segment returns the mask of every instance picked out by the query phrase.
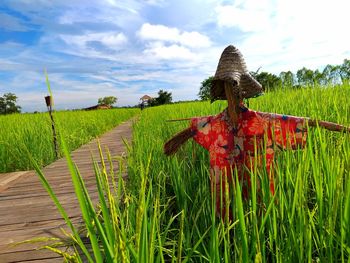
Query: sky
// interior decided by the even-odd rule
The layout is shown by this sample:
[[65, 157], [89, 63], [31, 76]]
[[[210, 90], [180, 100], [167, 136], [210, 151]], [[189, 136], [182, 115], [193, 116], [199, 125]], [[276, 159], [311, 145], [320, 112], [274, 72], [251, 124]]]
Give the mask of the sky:
[[99, 97], [114, 96], [118, 98], [117, 106], [132, 106], [138, 104], [141, 97], [146, 94], [155, 97], [160, 89], [173, 93], [173, 101], [197, 99], [201, 81], [214, 74], [223, 48], [229, 45], [234, 45], [243, 53], [249, 70], [254, 72], [258, 69], [276, 74], [289, 70], [295, 72], [304, 66], [311, 69], [321, 69], [328, 64], [341, 64], [345, 58], [350, 58], [349, 12], [350, 8], [350, 0], [238, 0], [232, 1], [216, 0], [63, 0], [0, 0], [0, 96], [7, 92], [15, 93], [18, 97], [18, 103], [24, 112], [41, 111], [46, 110], [44, 98], [48, 93], [44, 72], [46, 69], [53, 93], [56, 109], [76, 109], [96, 105]]

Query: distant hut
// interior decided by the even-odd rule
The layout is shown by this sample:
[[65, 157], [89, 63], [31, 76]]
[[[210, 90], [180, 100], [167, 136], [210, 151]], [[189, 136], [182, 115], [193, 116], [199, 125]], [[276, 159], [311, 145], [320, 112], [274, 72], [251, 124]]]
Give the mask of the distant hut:
[[145, 107], [149, 105], [151, 100], [152, 100], [152, 96], [151, 98], [149, 95], [145, 95], [140, 98], [141, 101], [140, 106], [141, 110]]
[[91, 110], [106, 109], [111, 109], [111, 106], [109, 105], [103, 104], [100, 104], [86, 108], [82, 109], [85, 110]]
[[147, 103], [148, 105], [149, 101], [153, 98], [148, 95], [144, 95], [144, 96], [139, 99], [144, 103]]

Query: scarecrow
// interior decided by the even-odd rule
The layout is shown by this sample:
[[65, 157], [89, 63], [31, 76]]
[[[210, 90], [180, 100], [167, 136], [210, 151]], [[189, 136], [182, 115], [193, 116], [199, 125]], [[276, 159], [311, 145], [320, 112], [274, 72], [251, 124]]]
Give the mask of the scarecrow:
[[225, 48], [220, 58], [210, 91], [212, 100], [228, 100], [228, 106], [224, 111], [214, 116], [190, 118], [190, 127], [180, 132], [164, 144], [164, 151], [166, 155], [173, 155], [188, 139], [193, 138], [196, 142], [209, 151], [210, 165], [211, 190], [216, 195], [216, 213], [224, 218], [228, 210], [225, 206], [230, 201], [225, 199], [226, 194], [222, 194], [224, 189], [232, 190], [232, 186], [236, 173], [242, 186], [242, 193], [244, 198], [248, 198], [248, 191], [251, 184], [251, 172], [256, 164], [260, 168], [265, 168], [268, 176], [270, 192], [274, 194], [273, 162], [276, 149], [293, 149], [302, 148], [306, 142], [308, 126], [318, 126], [335, 131], [350, 131], [350, 128], [334, 123], [312, 120], [308, 118], [260, 112], [249, 109], [244, 105], [243, 100], [261, 95], [263, 91], [261, 84], [254, 79], [249, 73], [242, 55], [236, 47], [231, 45]]

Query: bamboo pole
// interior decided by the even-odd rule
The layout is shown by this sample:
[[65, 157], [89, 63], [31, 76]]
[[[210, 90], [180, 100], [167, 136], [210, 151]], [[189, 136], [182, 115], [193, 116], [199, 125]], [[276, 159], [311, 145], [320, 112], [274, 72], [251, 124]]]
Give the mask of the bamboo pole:
[[231, 123], [235, 129], [238, 125], [239, 103], [239, 98], [236, 98], [238, 97], [234, 95], [234, 91], [232, 85], [228, 82], [225, 81], [224, 84], [226, 97], [228, 102], [228, 113]]
[[190, 120], [194, 118], [198, 118], [196, 117], [191, 117], [187, 118], [183, 118], [173, 119], [164, 120], [167, 122], [172, 122], [181, 121], [185, 121]]
[[312, 127], [316, 127], [318, 126], [326, 129], [332, 131], [342, 132], [347, 133], [345, 132], [350, 132], [350, 127], [345, 126], [337, 123], [330, 122], [319, 120], [315, 120], [307, 118], [306, 117], [307, 124]]
[[53, 135], [53, 139], [55, 154], [56, 160], [58, 157], [58, 151], [57, 138], [56, 134], [55, 125], [54, 119], [52, 113], [52, 98], [51, 96], [47, 96], [46, 95], [45, 100], [48, 110], [50, 116], [52, 129]]
[[[305, 118], [305, 120], [310, 127], [316, 127], [318, 126], [326, 129], [331, 131], [344, 132], [350, 132], [350, 127], [345, 126], [340, 124], [326, 121], [309, 119], [310, 118]], [[199, 118], [197, 117], [190, 117], [188, 118], [170, 119], [166, 120], [166, 122], [187, 121], [190, 120], [194, 118]]]

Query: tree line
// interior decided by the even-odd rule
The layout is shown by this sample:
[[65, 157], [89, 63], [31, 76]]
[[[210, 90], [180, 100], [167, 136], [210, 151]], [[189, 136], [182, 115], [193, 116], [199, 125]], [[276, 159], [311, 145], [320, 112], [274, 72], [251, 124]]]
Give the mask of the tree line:
[[0, 97], [0, 114], [5, 114], [20, 113], [21, 111], [21, 107], [16, 104], [17, 102], [18, 97], [15, 94], [11, 93], [5, 93], [4, 95]]
[[[0, 97], [0, 115], [10, 114], [15, 113], [19, 113], [21, 112], [21, 108], [17, 103], [18, 97], [13, 93], [5, 93], [4, 95]], [[159, 90], [158, 95], [158, 97], [153, 98], [148, 102], [148, 106], [155, 106], [172, 103], [172, 93], [163, 90]], [[118, 100], [118, 98], [114, 96], [105, 96], [107, 97], [102, 97], [98, 99], [98, 105], [104, 105], [112, 108], [114, 104], [116, 104]], [[139, 105], [135, 105], [134, 107], [139, 107]]]
[[[158, 93], [158, 97], [151, 98], [148, 102], [148, 105], [146, 106], [158, 106], [160, 105], [172, 103], [172, 94], [173, 93], [162, 90], [159, 90]], [[98, 105], [106, 105], [111, 107], [111, 106], [117, 102], [118, 98], [113, 96], [109, 96], [107, 97], [99, 98], [98, 101]], [[139, 107], [139, 105], [136, 105], [132, 107]]]
[[[296, 72], [296, 74], [290, 71], [284, 71], [277, 75], [267, 72], [259, 72], [259, 70], [250, 73], [257, 81], [261, 83], [265, 91], [270, 91], [280, 87], [287, 88], [298, 88], [308, 86], [333, 86], [339, 84], [344, 84], [350, 82], [350, 59], [345, 59], [341, 65], [331, 65], [329, 64], [321, 71], [317, 69], [315, 70], [308, 69], [304, 67]], [[211, 76], [201, 82], [200, 89], [198, 95], [201, 100], [210, 100], [210, 86], [214, 76]]]

